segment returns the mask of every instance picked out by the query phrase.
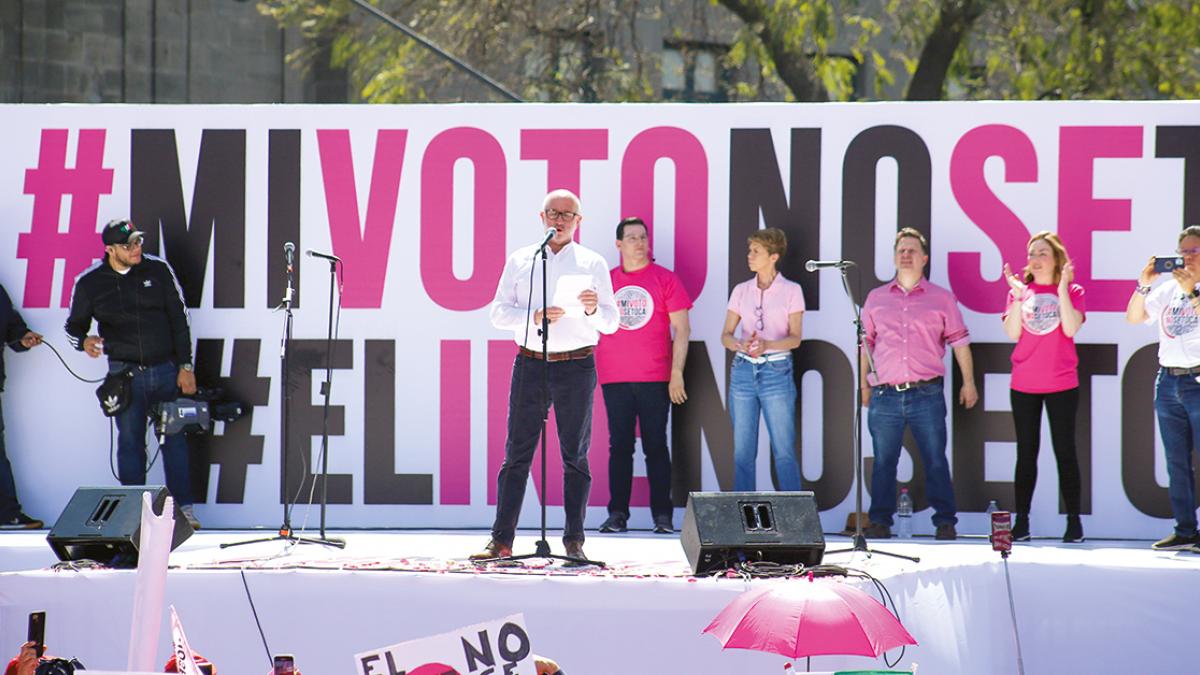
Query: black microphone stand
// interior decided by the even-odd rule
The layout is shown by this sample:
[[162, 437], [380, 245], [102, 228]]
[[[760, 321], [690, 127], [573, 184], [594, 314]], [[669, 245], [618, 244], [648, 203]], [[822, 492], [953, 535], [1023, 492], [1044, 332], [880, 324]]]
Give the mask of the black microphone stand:
[[284, 328], [280, 351], [281, 371], [280, 382], [282, 394], [281, 403], [281, 439], [282, 471], [283, 479], [281, 489], [283, 508], [283, 520], [277, 535], [238, 542], [230, 542], [219, 544], [222, 549], [241, 545], [282, 540], [294, 543], [321, 544], [342, 548], [346, 543], [339, 541], [302, 537], [295, 534], [292, 527], [290, 514], [292, 505], [287, 484], [289, 459], [288, 434], [290, 418], [291, 394], [289, 387], [289, 362], [293, 329], [292, 303], [294, 294], [294, 245], [290, 250], [285, 246], [287, 261], [286, 270], [287, 286], [280, 306], [284, 311]]
[[548, 305], [547, 256], [546, 249], [551, 239], [546, 239], [536, 254], [541, 256], [542, 296], [542, 317], [540, 330], [542, 346], [542, 377], [541, 388], [542, 422], [540, 436], [540, 471], [542, 491], [539, 496], [540, 508], [540, 538], [536, 543], [534, 553], [506, 556], [478, 561], [482, 563], [495, 562], [501, 563], [514, 562], [530, 559], [543, 559], [564, 561], [575, 566], [593, 565], [606, 568], [605, 562], [552, 553], [546, 535], [546, 493], [548, 489], [546, 478], [546, 447], [548, 419], [550, 404], [548, 375], [549, 371], [548, 346], [549, 322], [547, 314]]
[[[333, 347], [334, 295], [337, 270], [340, 259], [328, 259], [330, 276], [326, 354], [326, 365], [325, 380], [322, 384], [321, 391], [323, 395], [322, 416], [321, 483], [320, 522], [319, 536], [322, 541], [342, 548], [346, 545], [343, 539], [326, 537], [326, 522], [328, 471], [328, 449], [329, 433], [328, 428], [331, 388]], [[339, 292], [339, 305], [341, 296]]]
[[874, 553], [916, 562], [920, 561], [919, 557], [911, 556], [880, 550], [873, 551], [868, 545], [863, 530], [862, 519], [862, 501], [864, 480], [863, 469], [861, 422], [863, 394], [862, 381], [862, 365], [864, 354], [869, 374], [875, 371], [871, 355], [865, 344], [865, 330], [863, 325], [860, 305], [855, 302], [848, 280], [847, 266], [839, 266], [844, 290], [854, 312], [856, 332], [856, 356], [853, 370], [856, 383], [855, 389], [856, 395], [853, 420], [854, 456], [856, 489], [855, 494], [855, 528], [852, 547], [827, 551], [825, 555], [845, 553], [863, 552], [869, 557]]

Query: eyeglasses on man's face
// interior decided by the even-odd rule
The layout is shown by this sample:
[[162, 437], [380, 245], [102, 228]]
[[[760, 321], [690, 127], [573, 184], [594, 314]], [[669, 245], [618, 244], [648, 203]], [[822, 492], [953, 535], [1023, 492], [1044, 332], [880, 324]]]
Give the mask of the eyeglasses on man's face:
[[544, 212], [547, 219], [552, 221], [557, 220], [563, 220], [568, 221], [572, 220], [580, 214], [572, 211], [561, 211], [551, 208], [547, 208]]
[[140, 237], [134, 240], [127, 243], [121, 244], [114, 245], [126, 251], [131, 251], [142, 248], [143, 241]]

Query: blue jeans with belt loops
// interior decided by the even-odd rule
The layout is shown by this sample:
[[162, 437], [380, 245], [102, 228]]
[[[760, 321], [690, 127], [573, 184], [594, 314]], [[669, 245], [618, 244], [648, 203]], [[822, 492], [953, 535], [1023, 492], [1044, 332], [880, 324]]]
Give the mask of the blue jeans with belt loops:
[[946, 451], [947, 442], [945, 393], [943, 385], [931, 383], [899, 392], [892, 387], [880, 386], [873, 388], [868, 410], [868, 427], [872, 438], [874, 461], [871, 479], [871, 501], [869, 516], [872, 523], [891, 527], [896, 509], [896, 471], [906, 426], [911, 430], [926, 471], [926, 490], [929, 502], [934, 510], [932, 521], [935, 526], [957, 523], [956, 504]]
[[756, 487], [756, 466], [760, 413], [765, 420], [777, 477], [779, 490], [796, 491], [801, 489], [801, 470], [796, 456], [795, 425], [797, 391], [793, 375], [792, 359], [790, 353], [787, 358], [756, 364], [739, 357], [734, 357], [729, 388], [729, 410], [733, 425], [735, 474], [734, 491], [754, 491]]

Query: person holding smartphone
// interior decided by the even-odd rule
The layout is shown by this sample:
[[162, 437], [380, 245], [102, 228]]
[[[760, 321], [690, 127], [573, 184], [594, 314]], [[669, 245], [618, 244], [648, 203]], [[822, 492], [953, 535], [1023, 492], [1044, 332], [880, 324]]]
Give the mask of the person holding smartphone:
[[1046, 409], [1057, 464], [1060, 490], [1067, 512], [1067, 526], [1061, 541], [1068, 543], [1084, 541], [1080, 515], [1081, 481], [1075, 442], [1076, 419], [1079, 397], [1078, 356], [1073, 338], [1085, 320], [1084, 288], [1074, 282], [1074, 269], [1064, 246], [1056, 234], [1041, 230], [1027, 244], [1028, 261], [1020, 277], [1004, 264], [1004, 276], [1010, 288], [1003, 317], [1005, 332], [1018, 343], [1011, 354], [1012, 368], [1010, 398], [1017, 443], [1017, 458], [1014, 477], [1016, 517], [1012, 530], [1012, 541], [1028, 541], [1031, 535], [1029, 514], [1037, 476], [1037, 460], [1040, 446], [1042, 409]]
[[1179, 235], [1177, 253], [1183, 258], [1183, 267], [1173, 267], [1167, 281], [1152, 289], [1153, 283], [1161, 275], [1156, 269], [1156, 258], [1151, 258], [1139, 275], [1138, 284], [1127, 305], [1126, 320], [1131, 323], [1157, 324], [1159, 335], [1158, 357], [1160, 366], [1155, 389], [1155, 409], [1166, 461], [1169, 500], [1175, 521], [1174, 532], [1151, 546], [1157, 550], [1189, 550], [1200, 553], [1200, 535], [1197, 531], [1196, 503], [1193, 463], [1194, 440], [1200, 432], [1200, 316], [1196, 309], [1200, 302], [1200, 225], [1186, 227]]
[[800, 346], [805, 301], [800, 285], [783, 277], [776, 267], [787, 248], [786, 234], [777, 227], [757, 231], [748, 238], [747, 264], [754, 277], [734, 287], [727, 306], [727, 314], [721, 340], [724, 347], [735, 354], [731, 370], [728, 395], [734, 435], [734, 491], [752, 491], [756, 489], [756, 471], [760, 414], [765, 418], [779, 489], [787, 491], [801, 490], [801, 470], [796, 456], [795, 425], [797, 391], [793, 373], [792, 350]]

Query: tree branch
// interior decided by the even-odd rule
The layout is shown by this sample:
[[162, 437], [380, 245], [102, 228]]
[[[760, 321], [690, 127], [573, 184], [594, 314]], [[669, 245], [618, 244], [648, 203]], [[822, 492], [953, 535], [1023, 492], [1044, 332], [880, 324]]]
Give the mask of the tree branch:
[[738, 16], [759, 39], [772, 59], [779, 77], [798, 101], [828, 101], [828, 93], [815, 75], [811, 60], [806, 52], [802, 40], [791, 44], [786, 38], [786, 34], [770, 17], [770, 10], [764, 0], [719, 0], [720, 4]]
[[910, 101], [939, 100], [943, 99], [946, 77], [954, 56], [963, 40], [984, 10], [984, 3], [979, 0], [941, 0], [937, 22], [927, 38], [920, 55], [917, 67], [910, 81], [905, 98]]

